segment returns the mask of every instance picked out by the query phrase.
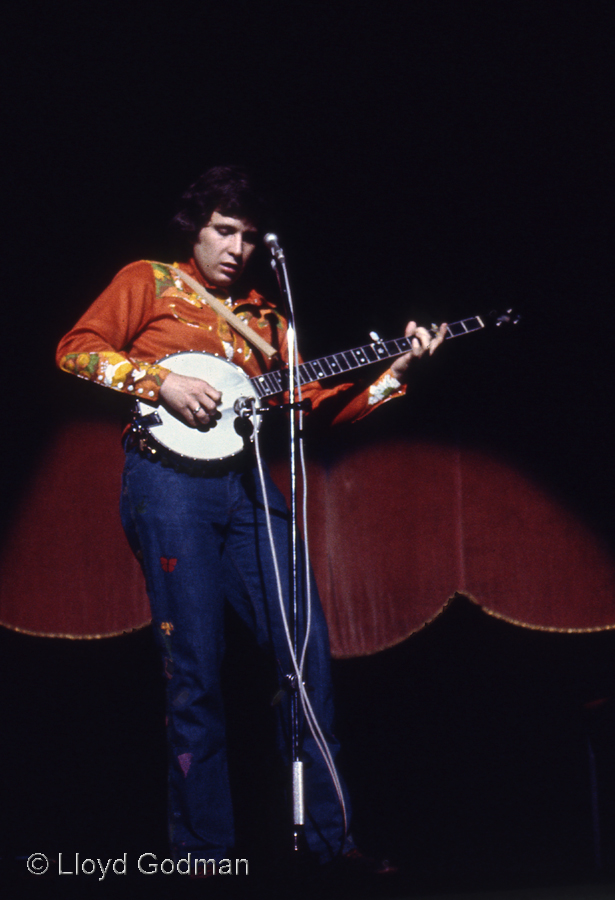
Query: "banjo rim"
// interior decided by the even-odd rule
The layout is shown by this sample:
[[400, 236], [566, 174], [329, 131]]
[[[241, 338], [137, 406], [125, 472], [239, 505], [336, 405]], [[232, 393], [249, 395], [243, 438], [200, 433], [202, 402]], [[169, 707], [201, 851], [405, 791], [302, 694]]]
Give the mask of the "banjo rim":
[[[153, 433], [147, 425], [143, 425], [138, 422], [139, 417], [145, 418], [162, 407], [166, 414], [176, 419], [179, 425], [188, 430], [194, 430], [178, 415], [172, 411], [161, 401], [153, 403], [140, 397], [134, 397], [133, 420], [131, 424], [132, 433], [140, 440], [144, 441], [151, 454], [160, 455], [158, 459], [167, 460], [172, 467], [174, 459], [183, 468], [189, 470], [206, 470], [218, 467], [226, 462], [230, 464], [247, 451], [252, 443], [252, 437], [243, 436], [243, 446], [231, 452], [204, 457], [194, 456], [171, 447]], [[250, 376], [237, 364], [221, 356], [207, 352], [192, 349], [168, 354], [156, 361], [161, 365], [180, 358], [200, 358], [207, 357], [220, 363], [224, 368], [228, 367], [235, 370], [256, 402], [256, 408], [260, 407], [261, 399], [252, 385]], [[252, 433], [261, 426], [261, 417], [252, 417]], [[206, 438], [208, 432], [198, 431]], [[192, 377], [202, 377], [195, 373]], [[176, 370], [168, 366], [172, 372]], [[236, 420], [241, 418], [237, 415]]]

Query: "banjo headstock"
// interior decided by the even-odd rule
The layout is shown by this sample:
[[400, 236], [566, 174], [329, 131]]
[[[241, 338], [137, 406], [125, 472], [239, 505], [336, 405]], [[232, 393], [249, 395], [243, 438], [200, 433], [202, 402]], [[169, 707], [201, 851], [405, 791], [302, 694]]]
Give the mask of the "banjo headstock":
[[509, 309], [501, 314], [494, 310], [489, 313], [489, 317], [496, 328], [505, 325], [517, 325], [521, 319], [521, 315], [513, 309]]

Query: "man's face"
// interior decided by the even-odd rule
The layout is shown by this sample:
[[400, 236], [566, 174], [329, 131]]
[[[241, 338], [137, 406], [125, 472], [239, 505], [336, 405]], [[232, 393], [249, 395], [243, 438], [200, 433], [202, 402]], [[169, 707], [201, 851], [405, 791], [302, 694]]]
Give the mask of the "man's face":
[[255, 227], [246, 219], [224, 215], [216, 210], [210, 220], [200, 231], [193, 248], [194, 258], [200, 271], [209, 282], [217, 287], [228, 288], [241, 276], [255, 248], [258, 233]]

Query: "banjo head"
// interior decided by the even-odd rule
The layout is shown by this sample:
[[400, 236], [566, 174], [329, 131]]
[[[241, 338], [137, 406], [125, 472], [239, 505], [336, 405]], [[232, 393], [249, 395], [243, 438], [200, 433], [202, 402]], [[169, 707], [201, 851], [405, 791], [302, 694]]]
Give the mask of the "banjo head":
[[162, 404], [155, 405], [137, 398], [136, 405], [138, 417], [145, 417], [154, 414], [157, 420], [143, 426], [156, 443], [180, 457], [200, 461], [220, 461], [238, 454], [244, 449], [254, 428], [260, 427], [260, 416], [241, 417], [236, 410], [236, 404], [240, 407], [245, 400], [248, 405], [254, 400], [256, 409], [260, 406], [260, 400], [248, 376], [239, 366], [224, 359], [205, 352], [195, 351], [185, 351], [160, 359], [159, 363], [175, 373], [204, 380], [221, 392], [222, 396], [218, 411], [220, 417], [204, 427], [192, 427]]

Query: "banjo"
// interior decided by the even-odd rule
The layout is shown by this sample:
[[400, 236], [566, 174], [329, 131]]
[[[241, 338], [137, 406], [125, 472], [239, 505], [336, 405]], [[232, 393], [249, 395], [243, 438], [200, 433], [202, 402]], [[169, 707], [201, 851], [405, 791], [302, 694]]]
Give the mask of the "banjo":
[[[255, 428], [259, 428], [262, 416], [258, 413], [268, 406], [267, 400], [287, 390], [288, 370], [276, 370], [250, 377], [237, 365], [223, 358], [201, 351], [187, 351], [170, 354], [158, 362], [173, 373], [205, 380], [223, 393], [216, 417], [205, 426], [191, 427], [184, 420], [161, 404], [157, 406], [141, 399], [137, 399], [133, 428], [154, 449], [159, 448], [186, 460], [202, 462], [218, 462], [234, 456], [243, 451]], [[375, 339], [369, 344], [300, 364], [297, 368], [297, 384], [301, 386], [398, 356], [411, 349], [411, 338], [404, 337], [383, 341], [374, 335]], [[486, 325], [481, 317], [476, 316], [447, 325], [445, 340], [483, 329]], [[516, 323], [519, 317], [510, 310], [495, 319], [495, 324]]]

